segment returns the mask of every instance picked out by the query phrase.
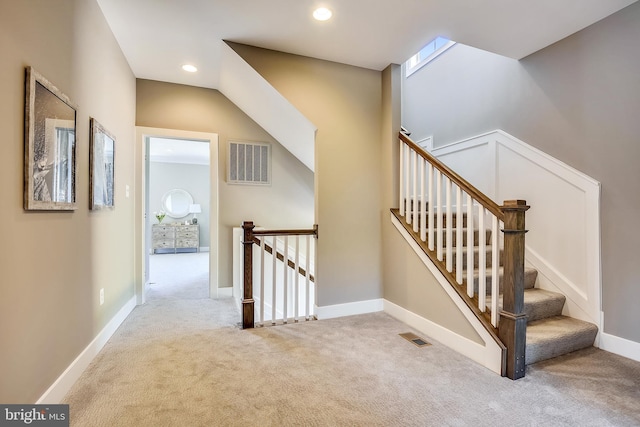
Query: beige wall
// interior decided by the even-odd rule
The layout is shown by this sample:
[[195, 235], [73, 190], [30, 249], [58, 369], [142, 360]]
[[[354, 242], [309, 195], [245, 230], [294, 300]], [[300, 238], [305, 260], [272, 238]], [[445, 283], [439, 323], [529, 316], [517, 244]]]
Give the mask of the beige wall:
[[403, 238], [391, 222], [389, 208], [398, 206], [398, 160], [399, 156], [398, 133], [400, 128], [401, 80], [401, 66], [391, 65], [382, 72], [382, 103], [383, 107], [381, 148], [382, 152], [381, 170], [382, 206], [381, 218], [382, 230], [382, 257], [384, 292], [385, 299], [435, 323], [457, 334], [481, 344], [482, 340], [439, 283]]
[[640, 2], [635, 4], [565, 39], [518, 62], [459, 44], [405, 81], [403, 121], [417, 139], [432, 135], [437, 146], [500, 128], [600, 181], [602, 185], [601, 196], [602, 308], [604, 312], [604, 332], [640, 343], [640, 312], [636, 307], [640, 297], [640, 267], [636, 255], [640, 232], [637, 221], [640, 210], [640, 193], [637, 188], [640, 181], [640, 146], [638, 140], [640, 133], [640, 58], [637, 45], [640, 38]]
[[320, 225], [317, 251], [318, 306], [324, 306], [373, 299], [382, 297], [381, 265], [380, 196], [380, 158], [381, 72], [236, 44], [230, 45], [235, 50], [318, 128], [315, 151], [316, 195], [316, 222]]
[[[256, 225], [268, 228], [312, 228], [314, 204], [314, 180], [313, 173], [278, 143], [272, 137], [217, 90], [146, 80], [137, 80], [137, 101], [136, 124], [140, 126], [213, 133], [219, 134], [219, 269], [219, 287], [232, 287], [232, 228], [240, 226], [244, 220], [253, 220]], [[230, 185], [226, 183], [228, 140], [241, 140], [272, 143], [272, 186], [261, 186]]]
[[[0, 403], [34, 403], [134, 294], [133, 279], [133, 197], [125, 198], [125, 184], [133, 184], [133, 144], [135, 109], [135, 80], [96, 2], [92, 0], [0, 0], [0, 94], [0, 126], [3, 130], [0, 170], [2, 205], [0, 228], [3, 243], [0, 258]], [[77, 212], [23, 212], [24, 69], [30, 64], [77, 104]], [[88, 211], [89, 199], [89, 116], [95, 118], [116, 136], [115, 193], [115, 211]], [[99, 288], [105, 288], [105, 305], [99, 306]]]

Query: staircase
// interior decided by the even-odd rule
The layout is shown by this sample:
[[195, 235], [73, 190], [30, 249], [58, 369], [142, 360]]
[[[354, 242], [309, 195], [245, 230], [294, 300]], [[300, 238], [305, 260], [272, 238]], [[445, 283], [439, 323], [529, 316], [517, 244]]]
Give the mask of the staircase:
[[[499, 205], [443, 163], [424, 150], [404, 134], [399, 133], [398, 209], [392, 209], [392, 222], [431, 271], [478, 333], [487, 334], [494, 344], [489, 345], [484, 337], [487, 351], [493, 352], [497, 350], [502, 353], [501, 374], [515, 380], [525, 376], [525, 365], [551, 358], [593, 345], [597, 332], [596, 325], [561, 315], [566, 299], [563, 295], [536, 287], [538, 272], [525, 266], [525, 215], [529, 207], [525, 200], [508, 200]], [[486, 360], [494, 360], [496, 356], [492, 355]]]
[[[524, 311], [527, 319], [525, 361], [527, 365], [569, 353], [574, 351], [592, 346], [598, 331], [596, 326], [588, 322], [561, 315], [566, 300], [565, 296], [559, 293], [541, 289], [535, 287], [538, 274], [537, 270], [525, 267], [524, 274]], [[478, 279], [480, 275], [478, 270], [479, 250], [478, 244], [479, 238], [479, 230], [474, 230], [474, 288], [476, 295], [479, 289]], [[417, 240], [421, 237], [406, 220], [401, 218], [397, 209], [392, 209], [392, 213], [401, 221], [407, 231]], [[486, 278], [488, 286], [492, 279], [491, 270], [492, 263], [491, 248], [486, 248], [486, 266], [488, 271]], [[490, 319], [492, 296], [487, 292], [486, 302], [487, 310], [484, 315]], [[502, 310], [502, 267], [499, 271], [499, 287], [500, 291], [498, 306]], [[466, 223], [466, 215], [463, 215], [463, 233], [465, 237], [467, 232]], [[486, 234], [486, 241], [490, 241], [492, 230], [487, 229]], [[466, 290], [467, 284], [466, 278], [462, 285], [452, 284]], [[501, 249], [498, 260], [502, 266], [503, 251]], [[462, 261], [465, 269], [467, 265], [466, 251]], [[466, 248], [468, 240], [464, 237], [461, 241]], [[421, 219], [410, 214], [412, 222]], [[446, 264], [446, 256], [443, 261], [435, 261], [442, 263], [443, 268]], [[456, 215], [452, 214], [455, 227]], [[456, 266], [456, 261], [454, 257], [452, 265]], [[457, 240], [454, 235], [453, 241], [454, 245]], [[429, 221], [428, 216], [426, 220], [427, 226]]]

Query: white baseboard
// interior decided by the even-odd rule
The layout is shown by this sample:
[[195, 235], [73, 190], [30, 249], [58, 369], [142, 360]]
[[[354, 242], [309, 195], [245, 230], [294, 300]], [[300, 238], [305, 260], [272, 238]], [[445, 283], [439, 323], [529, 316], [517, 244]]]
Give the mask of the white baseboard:
[[384, 312], [433, 339], [461, 354], [497, 373], [501, 375], [501, 352], [497, 346], [493, 345], [488, 346], [480, 344], [458, 334], [412, 312], [385, 299], [384, 302]]
[[234, 296], [233, 293], [233, 287], [223, 287], [221, 288], [217, 288], [217, 298], [229, 298]]
[[316, 315], [318, 319], [327, 319], [347, 316], [383, 311], [383, 299], [371, 299], [373, 300], [368, 300], [320, 307], [316, 305], [315, 308]]
[[602, 332], [601, 331], [599, 348], [606, 351], [637, 361], [640, 361], [640, 343]]
[[59, 404], [74, 384], [122, 323], [136, 306], [136, 297], [134, 296], [128, 301], [91, 342], [38, 400], [35, 404]]

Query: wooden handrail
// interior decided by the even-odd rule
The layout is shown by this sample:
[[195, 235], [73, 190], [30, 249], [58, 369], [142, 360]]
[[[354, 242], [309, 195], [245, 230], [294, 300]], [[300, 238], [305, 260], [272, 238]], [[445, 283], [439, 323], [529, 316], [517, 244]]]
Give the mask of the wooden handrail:
[[254, 236], [262, 236], [285, 235], [312, 235], [317, 236], [317, 225], [312, 229], [303, 229], [281, 230], [254, 230], [253, 233]]
[[399, 133], [399, 138], [417, 153], [450, 179], [453, 182], [478, 201], [487, 209], [496, 216], [499, 220], [504, 221], [504, 214], [501, 206], [496, 203], [475, 187], [439, 160], [423, 149], [403, 133]]
[[[276, 256], [279, 261], [284, 262], [284, 255], [280, 252], [276, 250]], [[270, 245], [265, 242], [265, 249], [269, 254], [273, 254], [273, 249]], [[306, 271], [302, 267], [298, 267], [298, 273], [303, 276], [306, 276]], [[296, 267], [294, 262], [289, 259], [287, 263], [289, 267], [295, 270]], [[253, 242], [260, 247], [262, 241], [255, 236]], [[312, 282], [316, 282], [314, 276], [310, 274], [308, 279]], [[256, 233], [254, 231], [254, 236]], [[295, 235], [300, 235], [299, 233]], [[304, 233], [307, 234], [311, 233]]]

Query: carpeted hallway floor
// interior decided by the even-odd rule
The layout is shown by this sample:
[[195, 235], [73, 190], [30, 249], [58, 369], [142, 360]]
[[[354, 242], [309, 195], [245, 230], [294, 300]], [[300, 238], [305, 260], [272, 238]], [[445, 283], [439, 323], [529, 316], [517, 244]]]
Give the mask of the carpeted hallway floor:
[[[640, 426], [640, 363], [593, 348], [528, 367], [526, 378], [514, 382], [500, 377], [436, 342], [420, 349], [397, 335], [412, 330], [384, 313], [379, 313], [243, 331], [237, 327], [240, 316], [233, 299], [206, 299], [206, 276], [201, 286], [185, 282], [186, 272], [182, 269], [179, 280], [167, 273], [162, 273], [148, 294], [148, 303], [135, 309], [68, 394], [64, 402], [70, 404], [71, 426], [481, 426]], [[198, 275], [192, 267], [189, 274]]]

